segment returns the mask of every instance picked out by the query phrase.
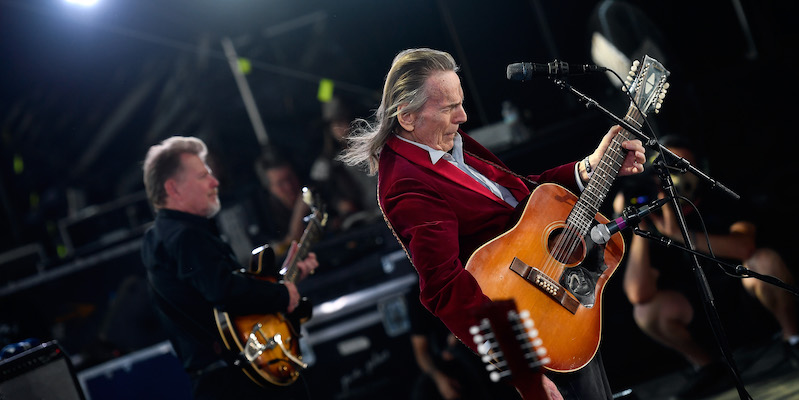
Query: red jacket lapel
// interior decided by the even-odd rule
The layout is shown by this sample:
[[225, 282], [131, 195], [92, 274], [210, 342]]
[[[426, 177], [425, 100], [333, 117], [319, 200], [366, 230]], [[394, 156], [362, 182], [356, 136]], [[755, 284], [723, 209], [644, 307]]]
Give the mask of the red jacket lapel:
[[[507, 205], [506, 203], [483, 185], [449, 162], [445, 160], [441, 160], [434, 165], [431, 162], [429, 154], [426, 150], [412, 144], [406, 142], [394, 136], [388, 140], [387, 145], [399, 155], [420, 166], [429, 169], [450, 180], [485, 196], [499, 203]], [[483, 164], [481, 161], [477, 163]], [[466, 162], [470, 165], [473, 164]]]

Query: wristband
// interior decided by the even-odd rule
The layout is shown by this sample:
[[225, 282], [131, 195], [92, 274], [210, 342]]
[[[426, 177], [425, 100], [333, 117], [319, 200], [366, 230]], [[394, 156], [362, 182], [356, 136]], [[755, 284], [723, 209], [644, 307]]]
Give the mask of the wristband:
[[593, 170], [590, 164], [589, 160], [589, 156], [586, 156], [584, 160], [583, 161], [585, 169], [589, 179], [590, 179], [593, 173]]

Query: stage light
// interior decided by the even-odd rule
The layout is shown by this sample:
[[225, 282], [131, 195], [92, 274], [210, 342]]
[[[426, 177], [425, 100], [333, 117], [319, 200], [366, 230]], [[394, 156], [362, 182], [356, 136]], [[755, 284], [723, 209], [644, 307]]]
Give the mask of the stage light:
[[93, 6], [97, 4], [99, 0], [64, 0], [68, 3], [76, 4], [82, 6], [88, 7]]

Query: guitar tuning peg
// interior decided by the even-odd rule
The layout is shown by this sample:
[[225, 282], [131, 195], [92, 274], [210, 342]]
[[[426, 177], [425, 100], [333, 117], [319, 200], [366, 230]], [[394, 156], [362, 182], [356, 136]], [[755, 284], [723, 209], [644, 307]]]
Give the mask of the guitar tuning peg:
[[473, 339], [474, 343], [479, 344], [483, 343], [484, 342], [484, 338], [481, 334], [477, 333], [479, 334], [474, 334]]
[[536, 349], [536, 353], [539, 357], [543, 357], [544, 356], [548, 353], [545, 347], [540, 347]]
[[489, 376], [492, 382], [499, 382], [501, 379], [501, 375], [500, 373], [495, 371], [495, 372], [490, 373]]
[[663, 89], [666, 90], [670, 87], [670, 83], [669, 82], [666, 82], [665, 84], [664, 82]]
[[522, 319], [522, 323], [524, 327], [529, 329], [535, 326], [533, 320], [528, 317], [529, 318]]

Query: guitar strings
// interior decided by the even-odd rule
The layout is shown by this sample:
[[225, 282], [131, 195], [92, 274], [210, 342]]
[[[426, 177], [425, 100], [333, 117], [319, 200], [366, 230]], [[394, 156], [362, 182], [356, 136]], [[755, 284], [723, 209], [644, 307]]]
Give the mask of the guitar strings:
[[[552, 276], [557, 272], [560, 276], [566, 263], [582, 243], [582, 240], [595, 216], [589, 215], [591, 211], [577, 207], [567, 219], [567, 224], [562, 233], [558, 238], [553, 249], [553, 256], [544, 263], [543, 269], [548, 276]], [[599, 163], [597, 167], [597, 172], [588, 184], [585, 190], [585, 195], [589, 202], [593, 200], [592, 206], [598, 209], [599, 204], [603, 201], [622, 164], [624, 156], [620, 142], [630, 139], [630, 132], [623, 130], [615, 136]], [[642, 115], [632, 106], [625, 118], [628, 122], [641, 126], [637, 119]], [[597, 191], [597, 186], [601, 187], [603, 191]]]

